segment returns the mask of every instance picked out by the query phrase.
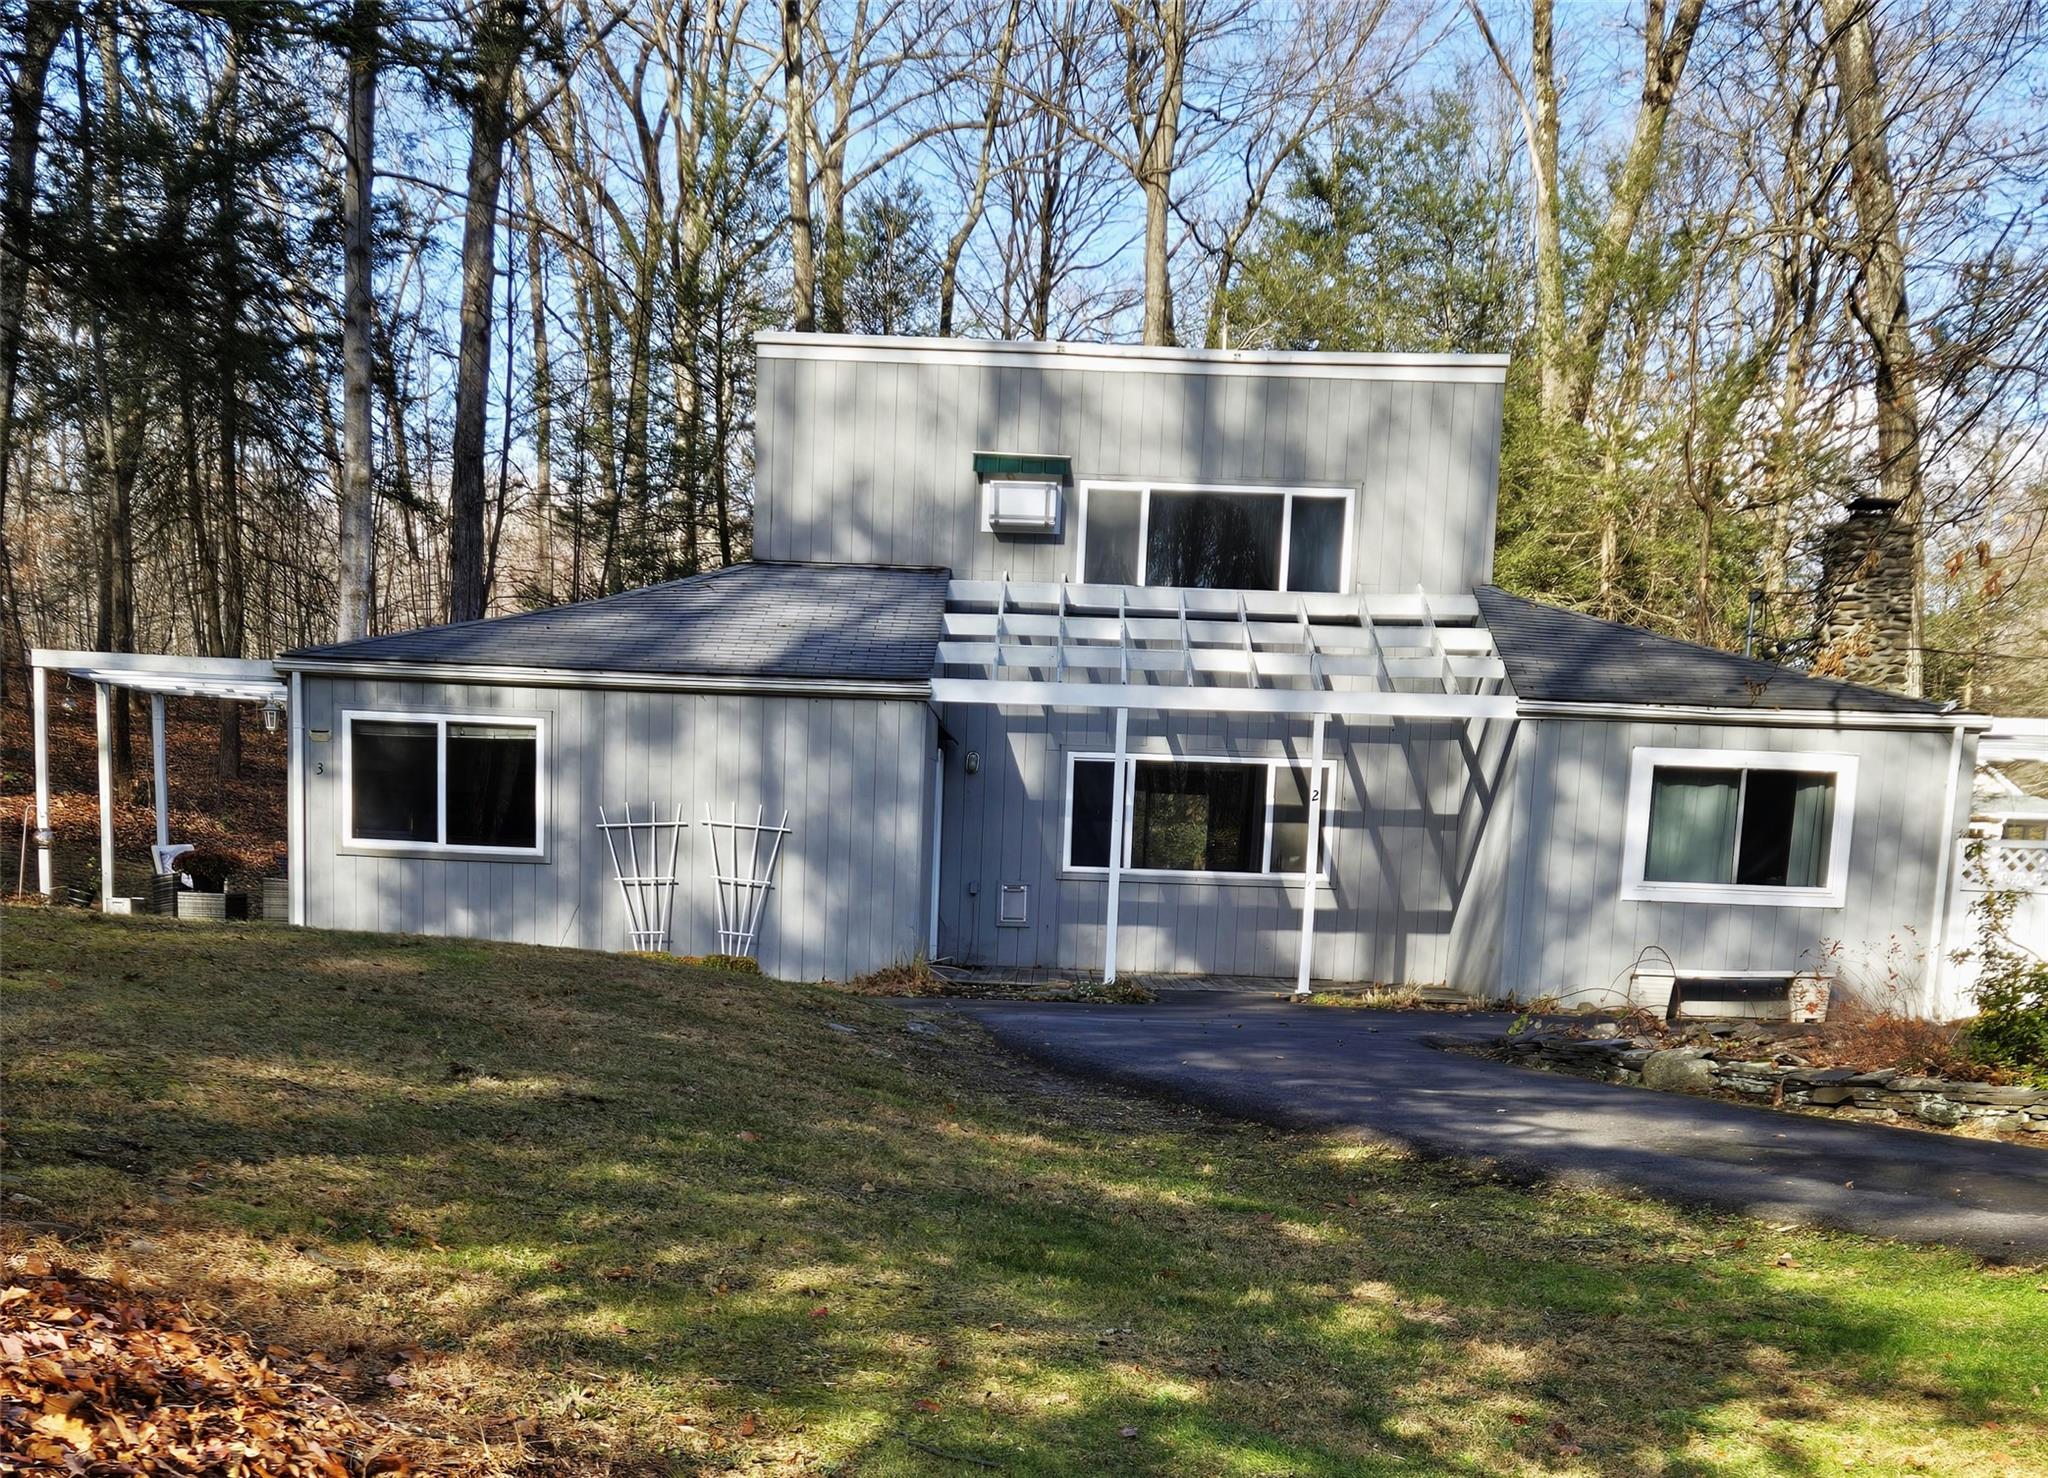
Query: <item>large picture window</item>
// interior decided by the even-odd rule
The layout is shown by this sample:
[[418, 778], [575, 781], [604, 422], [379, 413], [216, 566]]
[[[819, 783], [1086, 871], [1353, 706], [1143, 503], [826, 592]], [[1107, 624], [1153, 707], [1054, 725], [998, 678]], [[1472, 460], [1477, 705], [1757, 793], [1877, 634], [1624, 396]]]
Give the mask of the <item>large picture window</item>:
[[1109, 485], [1089, 485], [1082, 490], [1082, 580], [1091, 583], [1244, 590], [1334, 592], [1344, 589], [1351, 497], [1347, 491]]
[[537, 719], [352, 713], [345, 715], [346, 843], [370, 848], [409, 851], [495, 852], [521, 856], [539, 856], [542, 803], [542, 724]]
[[1646, 900], [1735, 902], [1803, 906], [1841, 906], [1844, 894], [1855, 768], [1853, 756], [1698, 750], [1638, 749], [1632, 763], [1623, 897]]
[[[1309, 800], [1307, 770], [1282, 760], [1194, 759], [1133, 756], [1126, 807], [1124, 869], [1131, 872], [1195, 876], [1300, 876], [1306, 862]], [[1077, 754], [1069, 760], [1066, 867], [1077, 870], [1106, 870], [1109, 865], [1115, 789], [1113, 757]], [[1325, 842], [1319, 853], [1319, 874], [1327, 868], [1327, 793], [1324, 800]]]

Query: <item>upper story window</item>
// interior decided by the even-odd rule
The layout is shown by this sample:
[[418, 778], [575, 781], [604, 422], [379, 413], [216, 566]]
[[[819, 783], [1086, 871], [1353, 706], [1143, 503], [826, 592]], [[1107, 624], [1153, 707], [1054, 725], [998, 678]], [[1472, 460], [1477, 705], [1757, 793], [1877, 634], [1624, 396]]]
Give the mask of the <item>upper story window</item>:
[[1626, 899], [1836, 907], [1844, 904], [1856, 760], [1847, 755], [1645, 748], [1633, 752], [1623, 890]]
[[1345, 490], [1114, 484], [1093, 484], [1082, 487], [1081, 579], [1090, 583], [1243, 590], [1333, 592], [1344, 589], [1349, 552], [1352, 494]]
[[344, 714], [345, 841], [348, 845], [386, 851], [492, 853], [529, 857], [541, 855], [540, 829], [543, 789], [541, 720], [497, 715], [473, 717], [355, 712]]

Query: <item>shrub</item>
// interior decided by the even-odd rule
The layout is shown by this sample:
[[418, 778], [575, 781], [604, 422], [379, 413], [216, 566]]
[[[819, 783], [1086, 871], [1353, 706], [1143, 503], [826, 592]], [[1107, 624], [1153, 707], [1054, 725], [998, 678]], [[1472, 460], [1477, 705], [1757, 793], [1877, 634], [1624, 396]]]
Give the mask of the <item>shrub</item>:
[[[1979, 967], [1974, 997], [1980, 1013], [1966, 1028], [1967, 1047], [1975, 1059], [2048, 1087], [2048, 962], [2011, 937], [2011, 917], [2022, 899], [2019, 892], [1992, 887], [1972, 909], [1978, 914], [1978, 942], [1975, 952]], [[1981, 878], [1985, 873], [1980, 847], [1972, 851], [1971, 864]]]
[[172, 864], [174, 871], [190, 877], [194, 891], [211, 892], [222, 892], [237, 867], [235, 860], [221, 853], [203, 850], [194, 850], [180, 855]]

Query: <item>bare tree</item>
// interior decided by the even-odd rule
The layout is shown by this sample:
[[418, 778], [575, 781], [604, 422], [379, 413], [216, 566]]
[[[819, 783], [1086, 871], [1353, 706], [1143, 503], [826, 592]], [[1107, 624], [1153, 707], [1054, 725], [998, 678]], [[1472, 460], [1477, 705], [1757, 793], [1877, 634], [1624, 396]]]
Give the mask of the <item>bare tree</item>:
[[1595, 369], [1611, 319], [1620, 276], [1663, 156], [1665, 128], [1702, 18], [1705, 0], [1679, 0], [1667, 27], [1665, 0], [1645, 0], [1642, 77], [1631, 138], [1612, 184], [1607, 211], [1594, 239], [1576, 316], [1568, 317], [1559, 174], [1559, 86], [1554, 31], [1554, 0], [1531, 0], [1529, 82], [1526, 88], [1496, 37], [1478, 0], [1466, 0], [1476, 26], [1520, 104], [1531, 165], [1531, 202], [1537, 261], [1536, 322], [1543, 416], [1549, 425], [1585, 422]]

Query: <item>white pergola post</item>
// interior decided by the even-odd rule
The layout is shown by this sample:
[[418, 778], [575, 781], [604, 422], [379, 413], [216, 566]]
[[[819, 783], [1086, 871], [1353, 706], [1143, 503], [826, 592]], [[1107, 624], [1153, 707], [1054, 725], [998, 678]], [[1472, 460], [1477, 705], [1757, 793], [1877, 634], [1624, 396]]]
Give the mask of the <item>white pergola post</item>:
[[54, 893], [50, 822], [50, 800], [48, 750], [48, 686], [46, 669], [37, 665], [32, 670], [34, 790], [38, 891], [47, 898]]
[[166, 700], [161, 694], [152, 694], [151, 699], [151, 733], [153, 776], [153, 801], [156, 842], [159, 848], [168, 847], [169, 840], [166, 740]]
[[100, 891], [101, 907], [104, 912], [113, 894], [114, 850], [112, 720], [112, 694], [108, 683], [95, 683], [99, 826], [100, 840]]
[[1317, 902], [1323, 785], [1321, 769], [1324, 749], [1325, 715], [1319, 714], [1313, 718], [1310, 763], [1307, 773], [1307, 829], [1303, 881], [1303, 900], [1296, 998], [1311, 995], [1310, 985], [1313, 942]]
[[1113, 983], [1117, 977], [1117, 944], [1120, 886], [1125, 846], [1125, 827], [1127, 774], [1128, 708], [1119, 707], [1115, 711], [1115, 742], [1114, 746], [1111, 831], [1107, 884], [1106, 927], [1103, 974], [1105, 984]]

